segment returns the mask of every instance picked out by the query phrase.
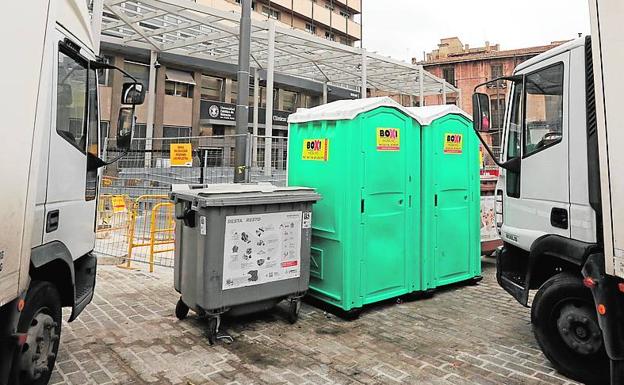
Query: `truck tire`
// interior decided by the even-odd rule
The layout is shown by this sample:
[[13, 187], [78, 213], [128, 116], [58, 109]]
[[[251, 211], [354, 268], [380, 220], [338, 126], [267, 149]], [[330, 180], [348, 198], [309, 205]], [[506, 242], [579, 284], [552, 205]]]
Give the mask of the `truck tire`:
[[552, 277], [543, 284], [538, 291], [533, 301], [531, 312], [531, 319], [535, 336], [539, 345], [546, 356], [560, 373], [575, 380], [588, 384], [609, 384], [609, 360], [606, 353], [591, 291], [583, 285], [581, 277], [564, 271]]
[[27, 293], [25, 301], [25, 306], [21, 314], [18, 324], [18, 333], [27, 333], [27, 340], [18, 353], [14, 361], [13, 376], [11, 384], [20, 385], [44, 385], [48, 383], [54, 367], [59, 346], [62, 317], [61, 299], [57, 289], [52, 283], [45, 281], [32, 281]]

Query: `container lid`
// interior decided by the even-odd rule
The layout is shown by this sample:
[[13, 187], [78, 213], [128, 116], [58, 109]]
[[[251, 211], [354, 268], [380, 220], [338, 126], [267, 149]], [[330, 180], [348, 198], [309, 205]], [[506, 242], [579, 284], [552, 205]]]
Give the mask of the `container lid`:
[[293, 114], [289, 115], [288, 120], [289, 123], [300, 123], [313, 121], [336, 120], [347, 120], [354, 119], [357, 115], [382, 107], [389, 107], [394, 108], [413, 118], [423, 125], [419, 118], [407, 108], [388, 97], [375, 97], [373, 98], [334, 101], [330, 103], [307, 109], [299, 109]]
[[216, 206], [233, 206], [267, 204], [302, 202], [316, 202], [322, 198], [313, 188], [292, 186], [290, 187], [279, 187], [266, 182], [261, 183], [221, 184], [213, 184], [206, 187], [198, 188], [191, 186], [187, 189], [181, 189], [170, 193], [170, 198], [175, 201], [188, 201], [192, 203], [192, 208]]
[[412, 107], [407, 108], [411, 114], [417, 116], [417, 120], [424, 125], [429, 125], [435, 120], [450, 114], [455, 114], [463, 116], [472, 122], [472, 117], [466, 112], [455, 105], [432, 105], [434, 106]]

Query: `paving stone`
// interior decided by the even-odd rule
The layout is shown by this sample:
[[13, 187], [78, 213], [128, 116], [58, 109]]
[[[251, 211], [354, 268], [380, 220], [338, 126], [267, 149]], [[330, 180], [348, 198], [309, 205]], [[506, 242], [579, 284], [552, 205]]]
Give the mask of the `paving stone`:
[[426, 384], [439, 385], [462, 384], [546, 384], [571, 385], [575, 383], [556, 373], [538, 348], [531, 330], [529, 310], [518, 304], [497, 285], [492, 262], [485, 260], [482, 283], [475, 286], [455, 286], [438, 290], [433, 298], [414, 301], [389, 301], [366, 308], [359, 319], [349, 322], [304, 303], [297, 325], [289, 325], [278, 311], [224, 320], [221, 329], [234, 337], [234, 343], [209, 345], [206, 335], [206, 322], [192, 312], [186, 320], [179, 322], [173, 313], [179, 296], [173, 288], [173, 270], [162, 268], [151, 274], [138, 270], [131, 271], [111, 266], [98, 266], [97, 288], [93, 301], [75, 322], [63, 325], [62, 342], [56, 367], [50, 382], [54, 385], [156, 384], [160, 385], [269, 384], [300, 385], [323, 384]]

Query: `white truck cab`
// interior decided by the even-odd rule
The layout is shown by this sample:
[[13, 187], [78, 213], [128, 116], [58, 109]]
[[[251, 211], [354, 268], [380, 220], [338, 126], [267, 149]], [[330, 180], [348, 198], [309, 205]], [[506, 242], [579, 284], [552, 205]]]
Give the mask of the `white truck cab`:
[[[70, 322], [75, 319], [92, 299], [95, 283], [96, 259], [93, 255], [99, 168], [111, 162], [100, 159], [100, 142], [97, 70], [116, 68], [98, 61], [90, 28], [90, 17], [84, 0], [43, 1], [8, 1], [0, 6], [5, 17], [0, 25], [3, 47], [7, 55], [0, 63], [0, 73], [7, 91], [0, 104], [0, 113], [2, 117], [0, 149], [0, 175], [4, 182], [0, 205], [2, 220], [0, 224], [0, 384], [44, 384], [48, 382], [58, 351], [61, 328], [62, 307], [71, 307]], [[120, 114], [120, 126], [117, 135], [119, 149], [128, 150], [132, 133], [134, 106], [141, 103], [144, 97], [143, 86], [135, 81], [124, 85], [122, 103], [132, 106], [123, 108]]]
[[[624, 116], [618, 94], [624, 80], [619, 72], [624, 66], [624, 41], [617, 25], [624, 17], [624, 3], [617, 0], [590, 0], [593, 34], [566, 43], [518, 65], [512, 76], [491, 80], [491, 82], [509, 82], [509, 98], [505, 116], [501, 159], [497, 161], [501, 169], [496, 191], [496, 221], [504, 245], [497, 257], [497, 277], [499, 284], [523, 305], [529, 306], [530, 290], [538, 290], [530, 306], [535, 336], [544, 353], [563, 374], [585, 383], [608, 383], [611, 363], [611, 383], [624, 384], [624, 251], [624, 139]], [[474, 123], [477, 134], [484, 126], [482, 117], [490, 114], [488, 95], [476, 92], [473, 96]]]

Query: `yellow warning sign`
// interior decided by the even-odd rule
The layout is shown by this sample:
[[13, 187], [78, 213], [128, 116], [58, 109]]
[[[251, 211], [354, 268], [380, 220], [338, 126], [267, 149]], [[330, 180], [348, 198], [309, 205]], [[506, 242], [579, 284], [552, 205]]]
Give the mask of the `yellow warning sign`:
[[126, 211], [126, 207], [125, 202], [123, 196], [117, 195], [113, 195], [111, 198], [112, 208], [114, 213], [117, 213]]
[[462, 154], [463, 140], [462, 134], [452, 133], [446, 133], [444, 139], [444, 153], [451, 154]]
[[304, 139], [303, 141], [302, 160], [324, 161], [328, 161], [329, 149], [329, 140], [326, 138], [322, 139]]
[[376, 142], [378, 151], [400, 151], [400, 130], [397, 128], [377, 128], [376, 133]]
[[189, 143], [171, 143], [170, 146], [170, 167], [192, 167], [192, 145]]

